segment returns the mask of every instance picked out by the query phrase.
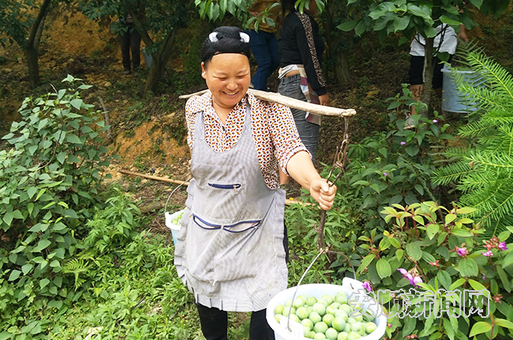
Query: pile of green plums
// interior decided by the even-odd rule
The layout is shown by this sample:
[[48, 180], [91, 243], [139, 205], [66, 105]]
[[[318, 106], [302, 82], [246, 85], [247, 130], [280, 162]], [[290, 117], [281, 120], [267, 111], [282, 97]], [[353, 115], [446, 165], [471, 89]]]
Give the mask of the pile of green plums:
[[295, 298], [294, 301], [289, 300], [283, 305], [276, 305], [274, 312], [274, 316], [277, 322], [280, 323], [281, 318], [289, 316], [291, 320], [302, 324], [305, 338], [320, 340], [353, 340], [358, 339], [371, 333], [378, 327], [372, 320], [374, 319], [373, 314], [361, 308], [359, 303], [354, 303], [348, 304], [348, 296], [346, 292], [341, 291], [334, 295], [323, 295], [318, 299], [312, 296], [306, 295], [302, 295]]

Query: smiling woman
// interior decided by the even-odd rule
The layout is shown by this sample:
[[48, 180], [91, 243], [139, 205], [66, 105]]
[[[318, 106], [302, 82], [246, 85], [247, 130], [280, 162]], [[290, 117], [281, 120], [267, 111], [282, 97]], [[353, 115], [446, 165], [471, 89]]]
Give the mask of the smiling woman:
[[200, 318], [203, 333], [207, 340], [227, 340], [227, 311], [252, 312], [250, 327], [250, 339], [269, 340], [274, 338], [274, 333], [267, 323], [265, 309], [271, 298], [287, 287], [287, 271], [286, 262], [288, 247], [284, 218], [285, 192], [279, 188], [278, 167], [287, 172], [310, 193], [323, 209], [331, 209], [336, 189], [319, 176], [305, 147], [300, 140], [290, 109], [280, 104], [260, 100], [248, 91], [250, 81], [249, 50], [249, 36], [236, 27], [220, 27], [210, 34], [203, 44], [201, 55], [202, 75], [209, 89], [204, 95], [191, 97], [186, 104], [186, 116], [188, 132], [188, 144], [191, 150], [191, 174], [185, 211], [180, 221], [181, 227], [175, 247], [175, 264], [179, 276], [194, 295]]

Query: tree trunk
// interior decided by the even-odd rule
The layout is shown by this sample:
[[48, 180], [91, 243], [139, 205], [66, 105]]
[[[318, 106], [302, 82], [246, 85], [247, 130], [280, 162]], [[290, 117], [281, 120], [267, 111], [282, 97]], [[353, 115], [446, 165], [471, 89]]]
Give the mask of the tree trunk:
[[430, 108], [432, 89], [433, 71], [434, 67], [433, 60], [434, 62], [433, 54], [433, 50], [434, 38], [425, 38], [425, 47], [424, 70], [423, 77], [424, 81], [423, 92], [421, 96], [421, 101], [427, 105], [427, 106], [423, 108], [420, 114], [426, 117], [428, 112]]
[[29, 77], [30, 83], [32, 87], [36, 87], [39, 83], [39, 68], [38, 64], [39, 48], [40, 39], [41, 37], [44, 24], [44, 20], [46, 16], [50, 5], [52, 0], [45, 0], [42, 4], [39, 11], [38, 15], [31, 29], [30, 34], [26, 42], [24, 42], [21, 46], [27, 60], [28, 67], [29, 71]]
[[[149, 91], [155, 92], [158, 84], [165, 70], [168, 61], [171, 55], [174, 44], [177, 29], [172, 29], [162, 41], [162, 47], [157, 51], [152, 53], [152, 62], [148, 76], [146, 80], [145, 93]], [[151, 51], [154, 44], [154, 42], [151, 38], [146, 30], [144, 30], [142, 23], [142, 18], [138, 16], [133, 7], [128, 7], [128, 12], [132, 17], [135, 27], [140, 34], [147, 48]]]
[[325, 28], [326, 32], [325, 36], [328, 49], [329, 58], [334, 61], [333, 68], [338, 84], [343, 85], [349, 83], [351, 79], [348, 60], [347, 61], [347, 56], [344, 50], [341, 46], [343, 46], [343, 39], [342, 32], [336, 28], [333, 19], [333, 14], [329, 3], [327, 3], [324, 18], [325, 16]]
[[39, 84], [39, 76], [38, 55], [38, 51], [33, 47], [35, 46], [26, 46], [23, 51], [27, 61], [29, 73], [29, 78], [31, 86], [34, 88]]
[[145, 92], [151, 91], [155, 93], [159, 82], [165, 70], [168, 61], [171, 56], [171, 53], [173, 48], [177, 30], [173, 29], [172, 31], [168, 33], [160, 50], [152, 54], [153, 61], [146, 81]]

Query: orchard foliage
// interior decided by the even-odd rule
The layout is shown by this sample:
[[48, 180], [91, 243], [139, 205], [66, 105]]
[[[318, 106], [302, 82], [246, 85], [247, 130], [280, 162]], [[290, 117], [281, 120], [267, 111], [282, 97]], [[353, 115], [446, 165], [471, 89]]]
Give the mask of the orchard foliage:
[[[250, 8], [254, 0], [195, 0], [195, 4], [200, 14], [201, 18], [208, 17], [211, 21], [222, 20], [225, 16], [228, 13], [241, 21], [244, 25], [248, 25], [252, 21], [256, 19], [250, 15], [248, 8]], [[301, 12], [303, 12], [304, 8], [308, 8], [310, 0], [297, 0], [295, 4], [296, 8]], [[316, 0], [316, 4], [321, 14], [325, 7], [325, 0]], [[264, 12], [263, 14], [256, 18], [257, 20], [266, 20], [268, 19]], [[268, 24], [274, 24], [272, 21]]]

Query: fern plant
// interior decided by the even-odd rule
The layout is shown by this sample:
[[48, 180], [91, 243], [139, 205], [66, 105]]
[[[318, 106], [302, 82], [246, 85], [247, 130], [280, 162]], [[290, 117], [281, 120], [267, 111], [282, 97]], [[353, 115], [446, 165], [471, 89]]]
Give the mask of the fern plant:
[[435, 171], [434, 176], [434, 182], [445, 185], [456, 182], [458, 189], [464, 194], [460, 197], [461, 205], [476, 207], [474, 216], [486, 230], [485, 237], [498, 234], [513, 224], [513, 77], [500, 65], [473, 46], [469, 46], [460, 56], [463, 62], [482, 77], [483, 83], [479, 86], [464, 81], [456, 76], [459, 91], [465, 94], [466, 100], [473, 103], [476, 110], [469, 117], [471, 121], [459, 130], [460, 137], [468, 142], [466, 146], [450, 149], [446, 152], [446, 156], [456, 161]]

